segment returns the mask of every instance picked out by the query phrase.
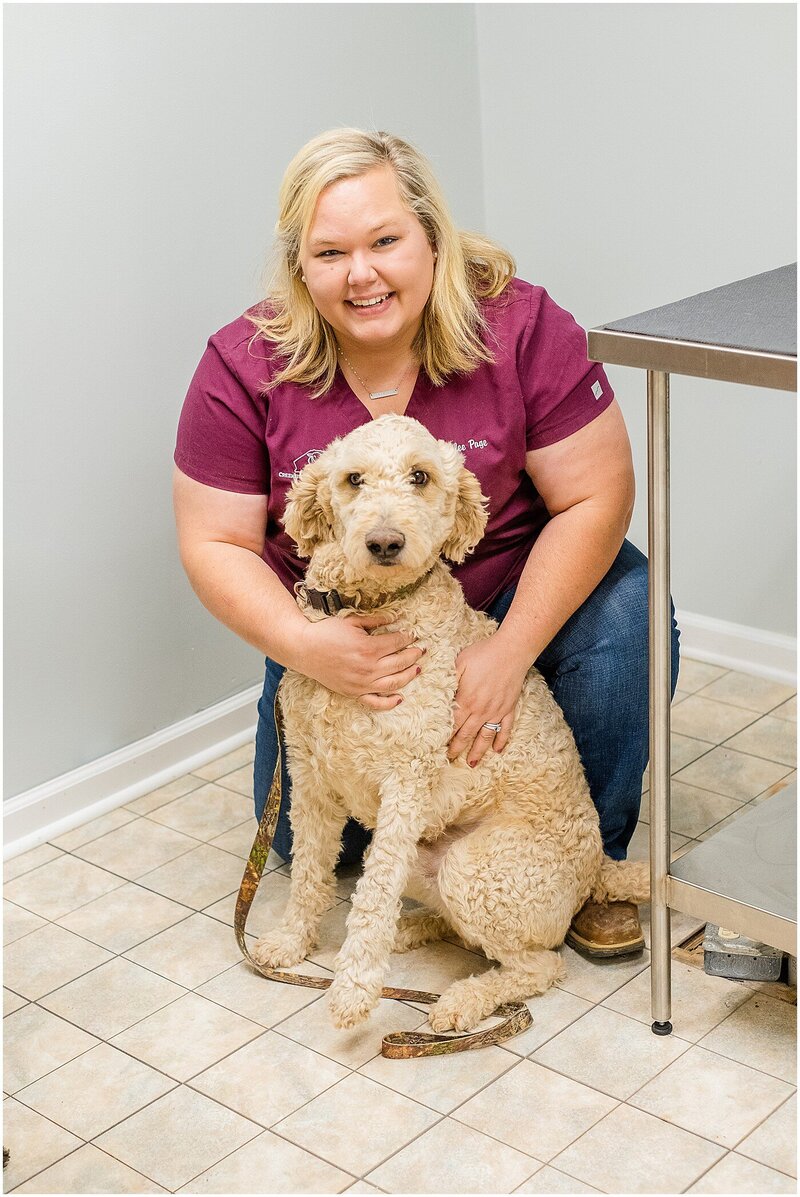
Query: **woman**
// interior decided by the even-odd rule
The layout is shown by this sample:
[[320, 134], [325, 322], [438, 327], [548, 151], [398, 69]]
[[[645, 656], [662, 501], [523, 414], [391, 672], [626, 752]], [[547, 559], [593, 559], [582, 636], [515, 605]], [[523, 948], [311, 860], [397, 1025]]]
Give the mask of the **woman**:
[[[638, 817], [643, 772], [647, 759], [647, 561], [625, 538], [635, 495], [628, 435], [603, 368], [587, 361], [584, 331], [542, 289], [515, 278], [511, 256], [486, 239], [456, 230], [430, 166], [414, 148], [392, 135], [339, 128], [311, 140], [290, 163], [281, 188], [276, 267], [268, 299], [211, 337], [183, 405], [175, 456], [175, 504], [182, 561], [198, 597], [215, 616], [268, 657], [254, 765], [256, 816], [261, 817], [277, 754], [272, 702], [284, 667], [289, 666], [379, 712], [402, 702], [402, 688], [420, 672], [422, 651], [401, 634], [369, 635], [385, 618], [379, 615], [309, 623], [291, 593], [303, 570], [279, 521], [293, 476], [334, 438], [386, 412], [413, 415], [438, 437], [457, 442], [490, 501], [490, 519], [483, 542], [457, 573], [468, 601], [501, 621], [497, 633], [462, 652], [450, 755], [476, 763], [486, 751], [501, 751], [509, 737], [524, 676], [534, 662], [546, 678], [574, 733], [600, 819], [605, 852], [623, 860]], [[574, 921], [567, 940], [588, 954], [613, 955], [640, 950], [644, 943], [635, 906], [586, 904]], [[343, 861], [359, 860], [369, 834], [351, 821], [343, 838]], [[280, 818], [274, 847], [285, 860], [292, 858], [288, 803]], [[675, 631], [673, 690], [679, 664]]]

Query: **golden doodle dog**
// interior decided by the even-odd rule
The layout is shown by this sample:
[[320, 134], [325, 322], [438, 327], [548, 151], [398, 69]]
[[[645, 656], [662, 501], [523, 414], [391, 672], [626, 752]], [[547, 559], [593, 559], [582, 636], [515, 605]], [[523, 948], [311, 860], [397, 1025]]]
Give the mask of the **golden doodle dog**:
[[[613, 861], [603, 854], [598, 820], [571, 731], [540, 673], [531, 668], [517, 707], [513, 731], [503, 753], [487, 753], [475, 768], [447, 757], [457, 683], [456, 658], [464, 647], [493, 633], [495, 621], [469, 607], [443, 559], [461, 563], [484, 534], [486, 501], [454, 444], [436, 439], [416, 420], [388, 414], [335, 441], [294, 480], [284, 522], [301, 555], [310, 558], [305, 587], [338, 592], [345, 606], [335, 617], [379, 609], [395, 619], [371, 634], [406, 629], [426, 651], [421, 673], [402, 690], [403, 703], [381, 712], [288, 670], [280, 694], [292, 787], [293, 864], [289, 899], [282, 925], [256, 942], [253, 954], [260, 964], [277, 969], [299, 963], [313, 947], [322, 915], [334, 904], [335, 869], [344, 821], [351, 815], [374, 832], [356, 888], [328, 999], [335, 1026], [348, 1029], [364, 1019], [378, 1002], [393, 952], [403, 952], [455, 932], [466, 945], [480, 949], [500, 966], [450, 985], [429, 1012], [433, 1031], [468, 1030], [501, 1004], [541, 994], [566, 973], [558, 951], [572, 918], [586, 899], [645, 901], [649, 882], [645, 864]], [[400, 917], [403, 894], [425, 905]], [[308, 607], [310, 620], [330, 617]]]

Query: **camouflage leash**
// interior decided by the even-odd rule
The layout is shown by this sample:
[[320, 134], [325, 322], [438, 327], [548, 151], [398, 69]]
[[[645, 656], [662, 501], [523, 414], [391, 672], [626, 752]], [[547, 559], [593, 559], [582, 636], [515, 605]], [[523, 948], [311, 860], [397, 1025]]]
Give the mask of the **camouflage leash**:
[[[256, 971], [268, 979], [294, 985], [326, 990], [332, 982], [328, 979], [266, 969], [256, 962], [248, 949], [245, 938], [245, 925], [273, 841], [281, 800], [281, 758], [282, 720], [276, 693], [274, 713], [278, 745], [278, 755], [271, 787], [240, 886], [234, 917], [234, 929], [241, 953]], [[383, 1039], [381, 1053], [385, 1057], [396, 1059], [451, 1054], [502, 1043], [531, 1026], [533, 1020], [525, 1003], [509, 1003], [497, 1007], [493, 1015], [505, 1020], [484, 1031], [454, 1036], [409, 1031], [389, 1034]], [[438, 1001], [439, 994], [395, 988], [383, 988], [381, 997], [430, 1004]]]

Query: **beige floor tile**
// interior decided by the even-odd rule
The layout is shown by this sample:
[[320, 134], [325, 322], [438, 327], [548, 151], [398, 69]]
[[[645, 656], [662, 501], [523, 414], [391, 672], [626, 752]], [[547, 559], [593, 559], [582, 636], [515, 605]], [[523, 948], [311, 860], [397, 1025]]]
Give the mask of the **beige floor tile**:
[[263, 1133], [194, 1179], [179, 1191], [196, 1194], [210, 1193], [241, 1194], [252, 1194], [256, 1185], [260, 1193], [276, 1194], [289, 1193], [307, 1194], [318, 1193], [339, 1193], [345, 1191], [352, 1185], [352, 1176], [336, 1168], [268, 1131]]
[[[321, 994], [319, 990], [269, 980], [254, 972], [243, 959], [239, 964], [223, 972], [196, 990], [199, 994], [267, 1028], [274, 1026], [306, 1006], [321, 999]], [[293, 971], [310, 976], [331, 977], [330, 973], [309, 962], [304, 962]]]
[[710, 1170], [687, 1191], [691, 1193], [736, 1194], [797, 1193], [797, 1185], [793, 1179], [773, 1169], [731, 1152]]
[[[251, 818], [219, 836], [213, 838], [209, 843], [218, 848], [231, 853], [244, 861], [248, 860], [257, 829], [255, 819]], [[272, 870], [283, 864], [282, 859], [271, 849], [266, 861], [266, 870]]]
[[762, 995], [755, 995], [747, 1003], [740, 1006], [701, 1040], [702, 1047], [793, 1084], [797, 1078], [796, 1054], [797, 1050], [797, 1007]]
[[58, 858], [4, 885], [5, 898], [49, 920], [54, 920], [101, 895], [122, 885], [120, 877], [66, 853]]
[[[413, 1100], [442, 1113], [448, 1113], [517, 1063], [515, 1057], [496, 1046], [475, 1051], [464, 1052], [448, 1057], [446, 1061], [439, 1057], [417, 1058], [399, 1062], [379, 1055], [363, 1065], [359, 1070], [361, 1074]], [[380, 1180], [375, 1180], [376, 1184], [385, 1187]]]
[[584, 998], [579, 997], [557, 987], [553, 987], [545, 993], [528, 1000], [527, 1005], [533, 1019], [533, 1024], [527, 1031], [508, 1040], [503, 1046], [506, 1051], [519, 1056], [528, 1056], [534, 1051], [578, 1019], [592, 1008], [592, 1004]]
[[687, 736], [673, 731], [671, 735], [671, 770], [673, 774], [686, 765], [702, 757], [709, 752], [709, 743], [699, 738]]
[[255, 744], [253, 740], [249, 740], [248, 742], [208, 763], [193, 770], [194, 775], [201, 778], [206, 782], [216, 782], [222, 777], [253, 762], [255, 753]]
[[126, 882], [117, 889], [85, 905], [58, 920], [59, 925], [115, 953], [121, 953], [189, 917], [192, 912], [189, 908], [167, 899], [136, 883]]
[[[440, 1119], [438, 1114], [358, 1074], [351, 1074], [330, 1089], [280, 1122], [274, 1129], [283, 1137], [309, 1150], [355, 1176], [362, 1175], [412, 1140]], [[372, 1128], [368, 1138], [356, 1130], [365, 1126]]]
[[552, 1161], [555, 1167], [607, 1193], [680, 1193], [696, 1178], [708, 1169], [724, 1152], [722, 1147], [624, 1104], [615, 1109]]
[[384, 1191], [361, 1180], [344, 1190], [345, 1193], [353, 1194], [357, 1193], [368, 1194], [378, 1194]]
[[11, 1153], [8, 1165], [3, 1172], [3, 1190], [8, 1192], [82, 1145], [80, 1139], [14, 1099], [10, 1098], [3, 1102], [3, 1140]]
[[453, 1118], [546, 1163], [610, 1111], [616, 1103], [614, 1099], [528, 1060], [521, 1060], [516, 1066], [452, 1113]]
[[237, 943], [227, 927], [202, 913], [198, 913], [125, 953], [125, 957], [189, 989], [193, 989], [237, 963], [241, 956]]
[[259, 1134], [262, 1128], [200, 1094], [180, 1086], [132, 1116], [100, 1137], [96, 1145], [134, 1169], [150, 1177], [168, 1190], [175, 1191]]
[[142, 817], [75, 850], [76, 855], [87, 861], [91, 861], [122, 878], [133, 881], [170, 860], [177, 858], [185, 852], [197, 847], [197, 840], [154, 822], [150, 818]]
[[565, 945], [558, 950], [566, 965], [566, 978], [557, 984], [558, 988], [593, 1003], [600, 1002], [650, 965], [650, 953], [645, 949], [641, 954], [629, 957], [589, 960]]
[[313, 1047], [315, 1051], [352, 1069], [357, 1069], [380, 1053], [382, 1038], [391, 1033], [421, 1028], [426, 1030], [427, 1016], [416, 1008], [391, 999], [382, 1000], [366, 1022], [348, 1031], [339, 1030], [334, 1026], [329, 1013], [327, 998], [323, 996], [321, 1000], [306, 1006], [280, 1024], [279, 1033], [299, 1043]]
[[347, 1075], [347, 1069], [309, 1049], [271, 1031], [267, 1032], [194, 1078], [191, 1083], [193, 1088], [220, 1102], [264, 1127], [273, 1128], [275, 1123], [314, 1098]]
[[183, 989], [162, 977], [123, 958], [118, 957], [39, 1000], [45, 1008], [103, 1039], [108, 1039], [183, 995]]
[[442, 940], [410, 952], [392, 956], [388, 975], [385, 984], [390, 987], [405, 988], [440, 994], [454, 981], [473, 975], [478, 975], [496, 966], [482, 955], [465, 949]]
[[[689, 785], [673, 779], [670, 789], [670, 826], [672, 832], [695, 840], [704, 832], [735, 812], [741, 810], [743, 804], [734, 799]], [[643, 798], [640, 813], [640, 821], [650, 824], [650, 797], [648, 792]]]
[[702, 688], [699, 693], [701, 697], [734, 705], [764, 714], [771, 711], [777, 706], [790, 700], [795, 692], [794, 687], [775, 681], [740, 672], [731, 671]]
[[3, 862], [3, 878], [4, 884], [64, 854], [61, 850], [48, 843], [44, 843], [26, 852], [10, 858]]
[[[627, 857], [631, 860], [649, 860], [649, 824], [637, 823], [636, 829], [627, 849]], [[673, 860], [676, 854], [688, 841], [688, 837], [674, 833], [670, 837], [671, 852]]]
[[70, 851], [101, 836], [114, 829], [132, 821], [137, 816], [125, 807], [119, 807], [99, 817], [84, 823], [50, 841], [56, 846], [61, 848], [65, 851]]
[[95, 1193], [165, 1193], [165, 1189], [90, 1144], [86, 1144], [18, 1188], [16, 1192], [48, 1194]]
[[785, 789], [790, 785], [797, 783], [797, 770], [795, 769], [788, 773], [782, 778], [775, 782], [771, 785], [752, 801], [763, 801], [777, 793]]
[[64, 1128], [86, 1140], [93, 1138], [164, 1094], [175, 1086], [173, 1081], [106, 1043], [102, 1043], [16, 1094], [17, 1099]]
[[703, 688], [722, 676], [728, 671], [723, 667], [706, 663], [682, 656], [679, 669], [678, 688], [691, 693]]
[[784, 1082], [695, 1045], [629, 1099], [629, 1104], [726, 1147], [733, 1147], [791, 1095], [793, 1089]]
[[759, 718], [759, 712], [717, 701], [700, 694], [693, 694], [673, 710], [671, 725], [676, 733], [717, 744], [745, 728]]
[[3, 941], [4, 945], [14, 942], [33, 931], [45, 925], [46, 920], [24, 908], [4, 899], [3, 904]]
[[734, 751], [731, 746], [715, 747], [701, 759], [691, 763], [677, 773], [677, 780], [733, 798], [741, 802], [748, 802], [790, 771], [786, 765], [768, 761], [741, 751]]
[[509, 1193], [538, 1167], [538, 1163], [529, 1156], [450, 1119], [444, 1119], [370, 1173], [369, 1178], [385, 1192], [406, 1194]]
[[514, 1190], [514, 1193], [531, 1194], [553, 1194], [560, 1193], [569, 1194], [596, 1193], [601, 1191], [591, 1186], [583, 1183], [548, 1165], [544, 1165], [527, 1181]]
[[248, 813], [253, 815], [253, 791], [254, 783], [252, 762], [227, 773], [224, 778], [224, 783], [226, 787], [238, 793], [249, 800], [250, 808]]
[[140, 885], [197, 910], [201, 909], [232, 893], [238, 893], [243, 873], [243, 861], [230, 853], [203, 843], [193, 850], [139, 878]]
[[28, 1004], [25, 998], [23, 998], [4, 987], [3, 990], [3, 1016], [4, 1018], [11, 1014], [17, 1010], [23, 1008]]
[[207, 841], [239, 825], [253, 815], [253, 800], [215, 783], [207, 783], [197, 789], [151, 812], [147, 817], [157, 823], [202, 841]]
[[[701, 969], [672, 960], [671, 969], [671, 1020], [675, 1033], [683, 1040], [695, 1043], [738, 1007], [752, 998], [751, 992], [736, 982], [719, 977], [709, 976]], [[649, 971], [639, 975], [604, 1000], [603, 1006], [635, 1019], [650, 1027], [652, 1022], [651, 1003], [651, 976]]]
[[775, 708], [770, 712], [774, 717], [794, 721], [796, 722], [797, 716], [797, 696], [791, 698], [786, 702]]
[[755, 806], [762, 799], [756, 798], [747, 803], [741, 804], [729, 815], [699, 834], [698, 839], [700, 842], [704, 842], [735, 822], [740, 818], [752, 812]]
[[186, 1081], [264, 1032], [262, 1027], [194, 993], [190, 993], [142, 1020], [112, 1039], [113, 1045], [179, 1081]]
[[33, 1004], [29, 1004], [5, 1019], [3, 1026], [3, 1087], [6, 1092], [12, 1094], [58, 1068], [96, 1045], [99, 1041], [93, 1036]]
[[727, 746], [731, 749], [790, 766], [795, 767], [797, 763], [797, 737], [796, 728], [791, 722], [766, 715], [744, 730], [733, 736], [727, 742]]
[[[288, 900], [290, 883], [288, 878], [272, 871], [263, 875], [255, 896], [247, 919], [247, 932], [256, 936], [262, 935], [276, 926], [281, 920]], [[232, 927], [234, 918], [237, 894], [233, 893], [203, 910], [205, 914]], [[332, 910], [323, 920], [323, 931], [334, 912]]]
[[690, 1045], [675, 1034], [665, 1037], [655, 1036], [649, 1027], [603, 1006], [598, 1006], [540, 1048], [530, 1057], [533, 1061], [616, 1098], [625, 1099], [685, 1051]]
[[52, 990], [69, 982], [111, 958], [111, 953], [74, 935], [60, 927], [49, 924], [13, 943], [4, 949], [4, 982], [13, 991], [31, 1000], [37, 1000]]
[[737, 1153], [774, 1168], [785, 1174], [796, 1177], [797, 1173], [797, 1098], [796, 1094], [772, 1114], [736, 1147]]
[[198, 788], [204, 784], [203, 779], [193, 774], [187, 774], [148, 793], [132, 801], [126, 805], [126, 809], [136, 814], [145, 815], [165, 804]]

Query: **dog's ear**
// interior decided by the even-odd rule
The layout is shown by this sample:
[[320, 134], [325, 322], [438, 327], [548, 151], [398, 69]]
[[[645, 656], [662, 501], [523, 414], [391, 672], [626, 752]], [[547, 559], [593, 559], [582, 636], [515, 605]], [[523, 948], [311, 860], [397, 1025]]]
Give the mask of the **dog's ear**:
[[482, 537], [488, 520], [488, 501], [482, 493], [477, 477], [463, 465], [463, 456], [452, 443], [440, 441], [451, 485], [455, 491], [455, 504], [453, 526], [440, 552], [449, 560], [457, 564], [462, 563], [468, 553], [472, 552]]
[[288, 494], [283, 523], [289, 536], [296, 542], [298, 553], [301, 557], [310, 557], [316, 545], [330, 541], [333, 536], [333, 519], [327, 461], [319, 458], [305, 466], [294, 480]]

